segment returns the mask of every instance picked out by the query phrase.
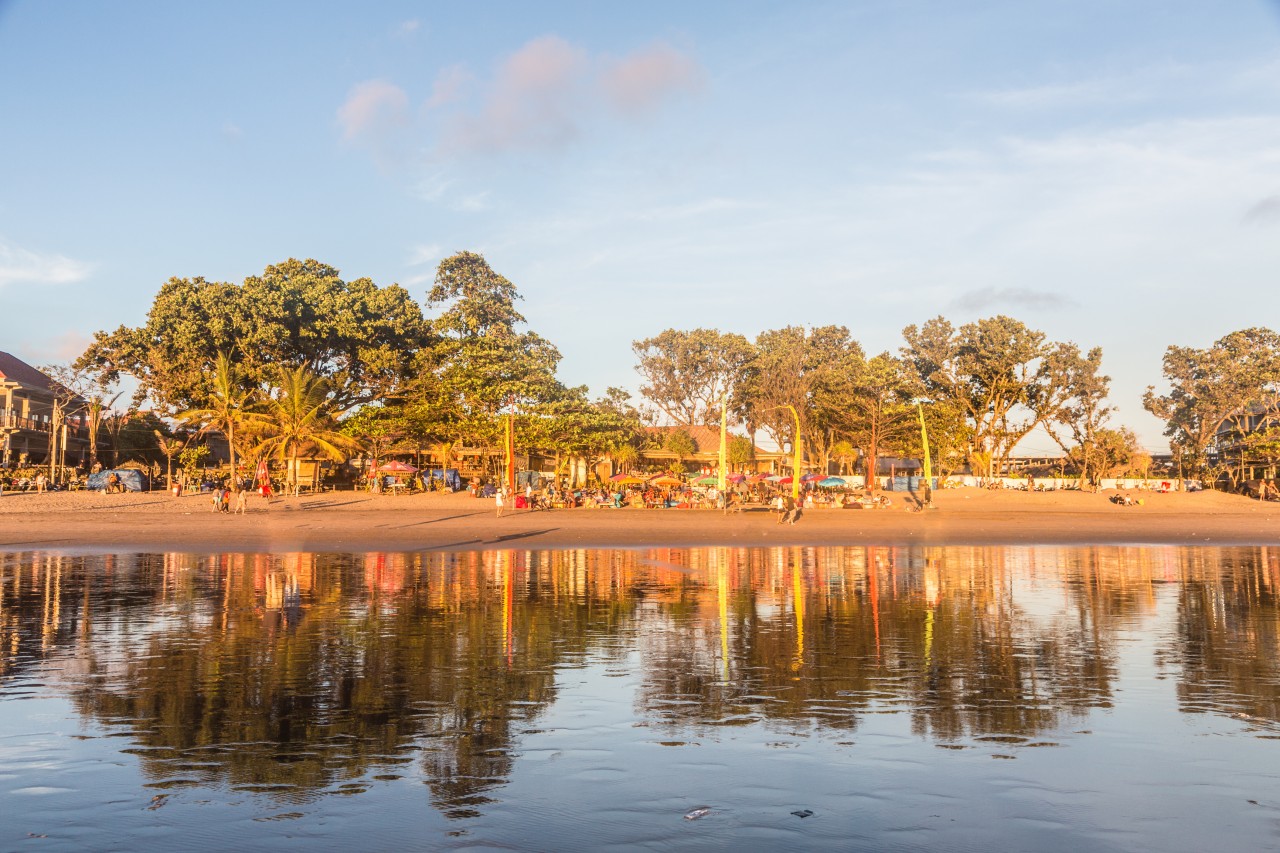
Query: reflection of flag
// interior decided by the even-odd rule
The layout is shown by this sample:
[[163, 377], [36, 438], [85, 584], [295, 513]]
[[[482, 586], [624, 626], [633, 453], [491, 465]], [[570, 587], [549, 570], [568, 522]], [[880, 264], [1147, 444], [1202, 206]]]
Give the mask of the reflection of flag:
[[259, 482], [266, 482], [269, 478], [266, 458], [259, 461], [259, 464], [255, 476], [255, 484]]

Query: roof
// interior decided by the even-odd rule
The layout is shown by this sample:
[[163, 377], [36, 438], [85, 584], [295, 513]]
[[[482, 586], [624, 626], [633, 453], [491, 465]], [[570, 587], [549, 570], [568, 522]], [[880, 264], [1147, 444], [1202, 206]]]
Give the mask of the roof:
[[49, 377], [37, 369], [8, 353], [0, 351], [0, 380], [6, 380], [25, 387], [54, 393], [54, 383]]
[[[695, 453], [718, 454], [720, 445], [720, 428], [698, 425], [689, 426], [675, 425], [673, 426], [653, 426], [645, 427], [645, 431], [664, 445], [666, 437], [672, 433], [683, 430], [689, 434], [693, 440], [696, 448]], [[757, 456], [773, 456], [778, 454], [756, 446], [755, 450]], [[727, 434], [730, 439], [745, 437], [731, 431]]]

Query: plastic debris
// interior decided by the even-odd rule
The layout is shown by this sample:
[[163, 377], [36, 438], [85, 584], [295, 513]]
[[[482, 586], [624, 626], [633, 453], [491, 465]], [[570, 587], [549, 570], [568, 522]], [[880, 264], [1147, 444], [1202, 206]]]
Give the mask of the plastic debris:
[[712, 810], [707, 806], [700, 806], [691, 810], [684, 815], [684, 819], [689, 820], [697, 820], [710, 814]]

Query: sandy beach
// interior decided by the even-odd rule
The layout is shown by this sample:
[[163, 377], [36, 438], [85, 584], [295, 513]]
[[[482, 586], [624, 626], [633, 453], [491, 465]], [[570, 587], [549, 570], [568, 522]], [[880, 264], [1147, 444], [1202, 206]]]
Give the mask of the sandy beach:
[[774, 514], [760, 507], [728, 515], [712, 510], [583, 509], [540, 511], [510, 511], [496, 519], [492, 502], [466, 494], [391, 496], [339, 491], [295, 498], [250, 498], [246, 515], [213, 514], [207, 495], [63, 493], [7, 493], [0, 498], [0, 551], [48, 550], [94, 552], [344, 552], [724, 545], [739, 546], [810, 545], [908, 545], [1164, 544], [1247, 545], [1280, 544], [1280, 505], [1219, 493], [1165, 494], [1135, 493], [1145, 505], [1126, 507], [1109, 502], [1109, 493], [1031, 493], [959, 489], [937, 493], [935, 510], [916, 511], [909, 495], [893, 494], [894, 506], [886, 509], [808, 510], [796, 525], [777, 525]]

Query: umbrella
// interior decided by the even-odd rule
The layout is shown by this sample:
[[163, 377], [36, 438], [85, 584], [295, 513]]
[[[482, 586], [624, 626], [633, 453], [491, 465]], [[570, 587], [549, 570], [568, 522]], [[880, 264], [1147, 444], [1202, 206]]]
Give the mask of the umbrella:
[[664, 474], [658, 476], [653, 479], [648, 481], [649, 485], [664, 487], [678, 486], [683, 485], [683, 481], [669, 474]]
[[[777, 485], [788, 485], [792, 483], [792, 477], [781, 477], [776, 480]], [[772, 480], [774, 478], [769, 478]]]
[[841, 487], [847, 485], [846, 481], [840, 477], [830, 476], [819, 481], [817, 485], [824, 488]]
[[634, 475], [627, 473], [619, 473], [610, 477], [609, 480], [611, 482], [618, 483], [630, 478]]
[[393, 460], [379, 467], [379, 471], [386, 473], [407, 474], [416, 473], [417, 469], [413, 466], [397, 460]]
[[735, 483], [740, 483], [746, 480], [746, 475], [739, 473], [734, 473], [727, 476], [727, 481]]
[[693, 481], [693, 485], [718, 485], [719, 480], [718, 475], [707, 475]]
[[805, 483], [822, 480], [824, 478], [823, 475], [815, 473], [811, 473], [801, 476], [801, 482]]
[[[775, 483], [783, 482], [784, 478], [780, 475], [772, 475], [765, 478], [768, 482]], [[785, 478], [786, 481], [789, 482], [791, 478]]]
[[610, 482], [619, 485], [637, 485], [645, 483], [645, 479], [632, 474], [621, 474], [610, 477]]
[[752, 483], [757, 483], [768, 480], [769, 476], [765, 474], [761, 473], [752, 474], [749, 480]]

